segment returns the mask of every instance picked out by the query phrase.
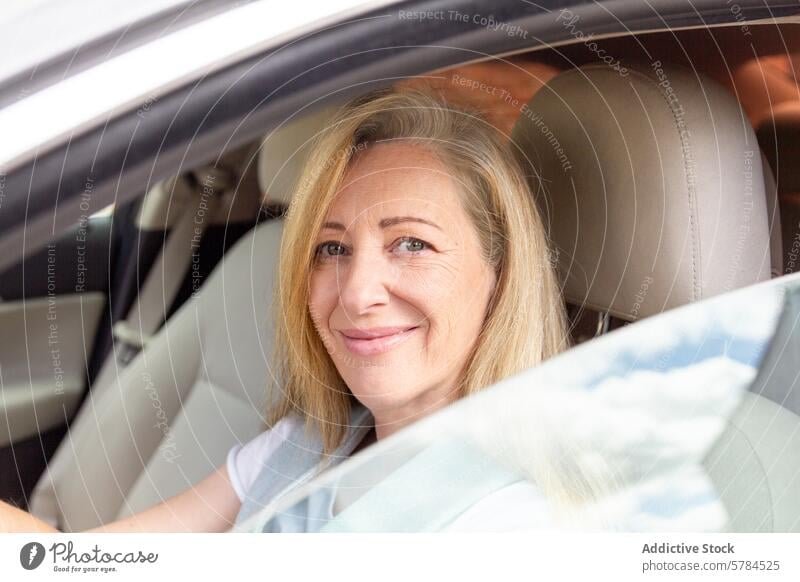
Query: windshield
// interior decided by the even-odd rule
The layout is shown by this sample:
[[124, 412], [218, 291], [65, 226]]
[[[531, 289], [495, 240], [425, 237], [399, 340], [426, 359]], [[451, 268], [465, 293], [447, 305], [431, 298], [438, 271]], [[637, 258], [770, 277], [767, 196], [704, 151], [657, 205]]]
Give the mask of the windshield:
[[674, 310], [626, 327], [571, 350], [537, 368], [508, 379], [373, 446], [312, 482], [272, 502], [235, 531], [394, 531], [610, 530], [615, 531], [763, 531], [800, 528], [797, 490], [800, 486], [800, 418], [755, 380], [766, 373], [759, 369], [774, 342], [778, 322], [785, 318], [784, 285], [800, 280], [791, 276]]

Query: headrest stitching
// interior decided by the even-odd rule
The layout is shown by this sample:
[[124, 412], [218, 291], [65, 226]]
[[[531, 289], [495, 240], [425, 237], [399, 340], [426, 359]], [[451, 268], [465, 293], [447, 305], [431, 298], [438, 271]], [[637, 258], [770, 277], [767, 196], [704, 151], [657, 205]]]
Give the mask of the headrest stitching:
[[[684, 164], [684, 177], [687, 189], [687, 204], [689, 208], [689, 221], [691, 241], [692, 281], [692, 301], [696, 301], [700, 298], [701, 292], [700, 282], [698, 280], [698, 274], [697, 263], [701, 260], [699, 238], [697, 234], [696, 215], [696, 189], [689, 181], [685, 171], [687, 165], [686, 150], [691, 148], [681, 147], [681, 154]], [[660, 94], [665, 103], [672, 114], [674, 122], [674, 128], [677, 130], [680, 141], [680, 133], [679, 124], [675, 109], [671, 106], [667, 97], [659, 84], [649, 76], [637, 71], [630, 71], [641, 77], [655, 87], [656, 91]], [[687, 142], [692, 133], [686, 126]]]

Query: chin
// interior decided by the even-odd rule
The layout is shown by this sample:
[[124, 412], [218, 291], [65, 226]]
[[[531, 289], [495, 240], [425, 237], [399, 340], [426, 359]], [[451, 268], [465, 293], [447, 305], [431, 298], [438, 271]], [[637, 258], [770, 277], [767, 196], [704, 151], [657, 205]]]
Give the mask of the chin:
[[409, 399], [409, 386], [407, 382], [398, 383], [398, 377], [403, 378], [394, 373], [391, 377], [387, 377], [385, 370], [379, 374], [364, 374], [346, 383], [354, 396], [365, 406], [371, 410], [383, 410], [402, 407]]

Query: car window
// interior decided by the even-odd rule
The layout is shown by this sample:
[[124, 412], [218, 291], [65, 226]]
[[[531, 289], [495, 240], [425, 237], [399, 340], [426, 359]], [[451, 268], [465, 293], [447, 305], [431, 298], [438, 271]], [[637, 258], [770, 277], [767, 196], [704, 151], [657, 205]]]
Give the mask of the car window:
[[[306, 531], [488, 531], [569, 529], [627, 531], [755, 531], [800, 528], [800, 506], [794, 501], [800, 482], [800, 459], [787, 444], [800, 439], [800, 418], [775, 399], [753, 391], [757, 378], [772, 371], [760, 369], [774, 343], [779, 322], [786, 317], [784, 297], [800, 294], [800, 278], [792, 275], [690, 305], [632, 324], [575, 348], [537, 367], [505, 380], [378, 443], [312, 482], [287, 494], [235, 529], [246, 531], [280, 531], [288, 519]], [[753, 489], [763, 482], [773, 496], [761, 497]]]

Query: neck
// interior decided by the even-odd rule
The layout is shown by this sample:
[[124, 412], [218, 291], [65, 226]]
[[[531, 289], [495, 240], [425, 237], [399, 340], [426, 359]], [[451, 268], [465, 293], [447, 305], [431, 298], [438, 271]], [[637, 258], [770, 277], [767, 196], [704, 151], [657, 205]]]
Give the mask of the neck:
[[457, 395], [453, 389], [434, 400], [427, 391], [423, 402], [413, 401], [401, 407], [385, 410], [371, 411], [375, 422], [375, 434], [378, 441], [385, 438], [407, 426], [443, 408], [457, 399]]

